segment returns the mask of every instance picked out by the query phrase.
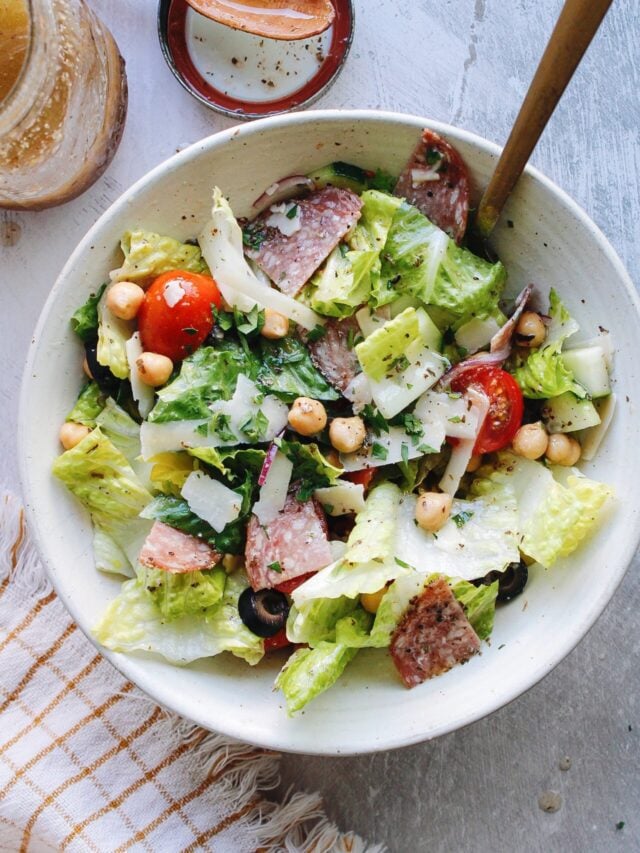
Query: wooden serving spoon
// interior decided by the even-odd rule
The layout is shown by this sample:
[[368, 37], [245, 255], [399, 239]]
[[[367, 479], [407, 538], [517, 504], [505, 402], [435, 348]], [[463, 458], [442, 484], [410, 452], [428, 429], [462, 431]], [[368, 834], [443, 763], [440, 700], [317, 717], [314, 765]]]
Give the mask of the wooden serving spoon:
[[524, 168], [547, 123], [613, 0], [566, 0], [560, 15], [491, 179], [483, 195], [477, 210], [472, 236], [479, 239], [486, 251], [486, 241], [494, 228], [505, 204]]
[[320, 33], [327, 29], [334, 20], [335, 11], [331, 0], [261, 0], [201, 0], [187, 0], [190, 6], [199, 13], [231, 28], [277, 40], [293, 40], [304, 39]]

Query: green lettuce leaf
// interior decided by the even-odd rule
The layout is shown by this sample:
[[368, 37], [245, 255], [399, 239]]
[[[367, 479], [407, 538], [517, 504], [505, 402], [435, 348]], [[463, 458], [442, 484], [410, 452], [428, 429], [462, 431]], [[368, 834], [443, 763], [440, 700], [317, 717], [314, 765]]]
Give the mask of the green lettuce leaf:
[[260, 341], [259, 368], [257, 372], [257, 382], [266, 393], [272, 394], [289, 404], [298, 397], [305, 396], [319, 400], [335, 400], [340, 396], [327, 382], [314, 365], [307, 349], [298, 339], [289, 336], [273, 342], [263, 338]]
[[106, 305], [105, 295], [103, 295], [98, 305], [98, 327], [97, 360], [100, 365], [108, 368], [118, 379], [128, 379], [130, 371], [126, 351], [126, 343], [134, 332], [135, 328], [134, 321], [126, 321], [115, 317]]
[[111, 398], [107, 398], [103, 409], [96, 419], [96, 423], [102, 431], [124, 455], [145, 488], [151, 490], [153, 486], [150, 476], [152, 466], [148, 463], [141, 460], [140, 425], [122, 408]]
[[372, 593], [383, 587], [386, 582], [408, 572], [410, 568], [394, 560], [396, 523], [401, 492], [393, 483], [385, 482], [372, 489], [367, 498], [364, 509], [357, 515], [356, 522], [347, 542], [347, 549], [343, 558], [321, 570], [294, 591], [293, 598], [297, 608], [311, 599], [348, 597], [353, 598], [364, 592]]
[[464, 609], [468, 620], [476, 633], [481, 640], [487, 639], [492, 634], [495, 612], [495, 608], [499, 585], [497, 581], [489, 585], [474, 586], [466, 581], [454, 581], [448, 580], [452, 585], [452, 592]]
[[547, 568], [554, 564], [558, 558], [570, 555], [595, 530], [602, 515], [601, 510], [613, 492], [608, 486], [583, 477], [577, 469], [548, 468], [540, 462], [528, 460], [509, 452], [501, 452], [496, 470], [479, 471], [480, 475], [472, 485], [472, 493], [487, 496], [496, 495], [498, 499], [510, 492], [516, 500], [518, 512], [518, 523], [521, 551]]
[[233, 485], [239, 482], [243, 482], [248, 471], [257, 480], [262, 468], [266, 455], [266, 451], [258, 448], [250, 447], [221, 447], [217, 448], [211, 447], [200, 447], [188, 449], [189, 455], [200, 460], [218, 471]]
[[148, 417], [148, 421], [159, 423], [180, 420], [195, 420], [208, 418], [212, 415], [208, 405], [217, 400], [227, 400], [231, 398], [235, 389], [238, 376], [242, 374], [252, 379], [255, 378], [257, 364], [238, 343], [226, 340], [214, 347], [202, 346], [182, 362], [179, 375], [170, 383], [158, 391], [158, 401]]
[[468, 250], [458, 246], [442, 231], [433, 224], [413, 206], [403, 203], [397, 210], [382, 255], [382, 267], [379, 279], [374, 285], [372, 299], [374, 305], [379, 306], [392, 302], [401, 294], [410, 293], [430, 308], [439, 309], [440, 325], [457, 328], [474, 317], [495, 317], [501, 322], [505, 319], [497, 306], [506, 282], [506, 270], [500, 262], [492, 264], [474, 255]]
[[205, 609], [214, 607], [222, 600], [227, 575], [221, 567], [202, 571], [174, 573], [138, 565], [137, 574], [146, 591], [151, 597], [162, 616], [171, 621], [187, 616], [199, 616]]
[[335, 248], [323, 266], [312, 278], [307, 288], [308, 300], [311, 307], [319, 313], [338, 318], [350, 316], [356, 308], [368, 300], [371, 288], [372, 276], [378, 276], [381, 268], [380, 254], [385, 244], [396, 209], [401, 203], [400, 199], [375, 190], [366, 190], [361, 197], [363, 204], [360, 218], [348, 241], [349, 251], [343, 243]]
[[85, 303], [75, 311], [71, 318], [71, 325], [74, 332], [80, 337], [83, 342], [88, 342], [93, 341], [97, 337], [98, 323], [98, 305], [107, 286], [105, 282], [98, 290], [95, 294], [91, 294]]
[[151, 459], [150, 481], [154, 489], [169, 495], [180, 497], [182, 488], [191, 472], [196, 468], [198, 463], [189, 455], [184, 452], [166, 452], [158, 454]]
[[135, 572], [133, 566], [120, 546], [113, 540], [111, 536], [99, 527], [94, 525], [93, 536], [93, 548], [95, 563], [97, 569], [104, 572], [122, 575], [129, 577], [135, 577]]
[[53, 474], [62, 481], [89, 511], [95, 525], [112, 539], [133, 565], [151, 526], [148, 521], [138, 516], [151, 500], [151, 495], [141, 482], [122, 452], [96, 426], [80, 443], [57, 458], [52, 467]]
[[208, 273], [208, 269], [198, 246], [180, 242], [174, 238], [143, 230], [125, 232], [121, 241], [121, 247], [125, 257], [122, 266], [111, 274], [114, 281], [124, 280], [137, 282], [174, 270], [184, 270], [196, 273]]
[[95, 381], [91, 380], [83, 386], [74, 406], [67, 416], [65, 421], [79, 423], [91, 427], [95, 427], [96, 419], [104, 407], [104, 398], [100, 389]]
[[320, 642], [316, 648], [298, 649], [289, 659], [277, 677], [275, 683], [275, 687], [281, 689], [285, 697], [287, 705], [287, 712], [290, 716], [301, 709], [310, 701], [333, 685], [342, 674], [347, 665], [356, 655], [357, 649], [329, 642]]
[[343, 596], [338, 598], [328, 599], [315, 599], [302, 604], [299, 608], [294, 605], [290, 609], [286, 628], [288, 640], [293, 643], [305, 643], [312, 647], [317, 646], [322, 641], [336, 641], [336, 624], [346, 616], [352, 613], [357, 608], [357, 601]]
[[301, 482], [297, 495], [300, 501], [308, 500], [316, 489], [334, 484], [339, 476], [343, 473], [343, 469], [332, 465], [323, 454], [316, 443], [304, 444], [298, 441], [279, 438], [276, 443], [280, 449], [294, 465], [294, 479]]
[[245, 627], [238, 613], [238, 598], [248, 584], [243, 573], [237, 572], [227, 578], [221, 602], [196, 613], [169, 621], [164, 617], [141, 579], [137, 578], [124, 583], [120, 594], [109, 606], [94, 631], [94, 636], [105, 647], [117, 652], [145, 651], [159, 654], [172, 663], [182, 664], [228, 651], [252, 665], [257, 664], [264, 654], [264, 642]]

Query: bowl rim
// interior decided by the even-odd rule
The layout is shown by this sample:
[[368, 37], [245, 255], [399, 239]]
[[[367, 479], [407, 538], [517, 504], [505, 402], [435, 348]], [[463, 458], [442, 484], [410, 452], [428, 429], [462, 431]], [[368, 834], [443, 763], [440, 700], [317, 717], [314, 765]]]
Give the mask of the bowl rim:
[[[547, 658], [533, 669], [522, 668], [527, 674], [510, 682], [508, 689], [497, 697], [488, 697], [481, 707], [469, 711], [462, 721], [457, 718], [436, 725], [427, 733], [403, 733], [388, 731], [383, 743], [370, 736], [368, 743], [353, 747], [346, 741], [337, 741], [327, 747], [318, 744], [310, 729], [305, 743], [292, 745], [276, 730], [270, 737], [248, 738], [243, 725], [227, 717], [214, 723], [202, 712], [189, 707], [189, 699], [181, 697], [161, 680], [145, 671], [144, 659], [110, 651], [101, 646], [93, 636], [80, 610], [50, 567], [46, 538], [40, 528], [36, 506], [37, 492], [32, 488], [25, 433], [21, 431], [18, 437], [19, 474], [28, 526], [48, 577], [60, 599], [75, 621], [94, 646], [118, 671], [159, 704], [207, 729], [265, 748], [311, 755], [351, 755], [366, 754], [404, 747], [430, 740], [476, 722], [510, 703], [542, 680], [577, 646], [597, 620], [615, 593], [640, 543], [640, 517], [630, 530], [619, 563], [589, 610], [563, 642], [554, 647]], [[42, 309], [31, 339], [21, 383], [19, 402], [19, 424], [26, 416], [29, 398], [30, 377], [34, 370], [41, 333], [74, 265], [94, 242], [105, 221], [119, 214], [137, 194], [156, 181], [166, 172], [179, 168], [204, 152], [223, 145], [240, 136], [258, 134], [271, 128], [296, 124], [333, 122], [337, 120], [393, 122], [417, 128], [428, 127], [455, 141], [460, 140], [482, 149], [497, 158], [502, 150], [500, 146], [474, 133], [439, 121], [410, 114], [389, 111], [332, 109], [281, 114], [225, 129], [194, 143], [151, 169], [116, 199], [90, 228], [74, 249], [58, 276]], [[604, 253], [616, 272], [640, 320], [640, 298], [622, 261], [603, 233], [577, 202], [536, 168], [528, 165], [524, 172], [541, 185], [573, 214]]]

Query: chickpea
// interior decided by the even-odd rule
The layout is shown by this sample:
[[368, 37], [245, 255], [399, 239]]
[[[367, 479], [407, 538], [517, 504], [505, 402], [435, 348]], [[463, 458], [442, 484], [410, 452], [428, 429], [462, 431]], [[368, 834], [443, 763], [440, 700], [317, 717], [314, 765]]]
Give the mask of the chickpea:
[[59, 438], [61, 443], [66, 450], [70, 450], [82, 441], [91, 431], [88, 426], [73, 422], [65, 422], [60, 429]]
[[331, 423], [329, 430], [329, 436], [332, 446], [338, 451], [342, 453], [349, 453], [354, 452], [362, 447], [366, 437], [366, 428], [364, 422], [360, 417], [355, 416], [348, 418], [335, 418]]
[[520, 427], [513, 438], [512, 446], [515, 453], [527, 459], [534, 460], [538, 459], [544, 455], [547, 450], [549, 442], [549, 437], [542, 423], [539, 421], [535, 423], [526, 424]]
[[434, 533], [441, 529], [449, 518], [452, 504], [452, 500], [451, 496], [445, 493], [425, 492], [418, 497], [415, 514], [416, 521], [421, 528], [428, 532]]
[[83, 360], [82, 367], [83, 371], [88, 378], [92, 380], [94, 378], [90, 370], [86, 356]]
[[363, 608], [369, 613], [374, 614], [377, 612], [383, 598], [387, 591], [387, 586], [385, 586], [375, 592], [371, 593], [360, 593], [360, 602]]
[[327, 413], [322, 403], [318, 401], [305, 397], [299, 397], [293, 403], [288, 416], [288, 422], [291, 428], [303, 436], [311, 436], [323, 429], [326, 425], [327, 421]]
[[166, 356], [157, 353], [149, 352], [143, 352], [136, 360], [136, 364], [140, 379], [143, 383], [152, 387], [158, 387], [165, 384], [171, 375], [173, 370], [173, 361]]
[[482, 463], [482, 455], [478, 454], [474, 454], [471, 458], [467, 466], [466, 471], [468, 473], [472, 473], [478, 470]]
[[265, 308], [265, 312], [264, 324], [261, 330], [261, 335], [270, 340], [275, 340], [283, 338], [288, 334], [289, 328], [289, 319], [285, 316], [274, 310], [269, 308]]
[[222, 566], [227, 574], [231, 574], [243, 566], [243, 559], [242, 555], [225, 554], [222, 560]]
[[519, 346], [530, 348], [538, 347], [544, 342], [547, 333], [546, 328], [539, 314], [529, 311], [524, 311], [516, 325], [515, 334], [516, 341]]
[[581, 453], [581, 447], [577, 440], [563, 433], [549, 435], [546, 457], [551, 463], [569, 467], [575, 465], [579, 460]]
[[131, 320], [136, 316], [144, 299], [144, 291], [140, 286], [132, 282], [124, 281], [116, 283], [109, 288], [106, 295], [106, 305], [113, 315], [124, 320]]

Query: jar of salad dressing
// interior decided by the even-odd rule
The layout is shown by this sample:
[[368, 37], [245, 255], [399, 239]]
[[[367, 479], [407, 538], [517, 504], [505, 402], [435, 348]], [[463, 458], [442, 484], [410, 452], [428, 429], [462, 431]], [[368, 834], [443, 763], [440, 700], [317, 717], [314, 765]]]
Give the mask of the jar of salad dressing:
[[127, 91], [124, 63], [111, 34], [81, 0], [0, 0], [0, 171], [0, 208], [41, 209], [62, 203], [80, 194], [100, 176], [112, 159], [121, 138], [126, 113]]

